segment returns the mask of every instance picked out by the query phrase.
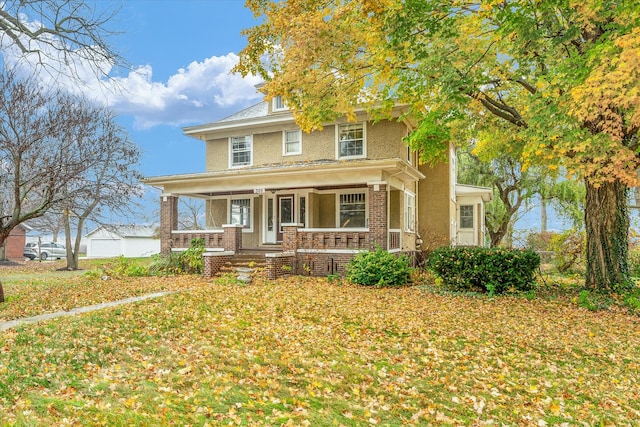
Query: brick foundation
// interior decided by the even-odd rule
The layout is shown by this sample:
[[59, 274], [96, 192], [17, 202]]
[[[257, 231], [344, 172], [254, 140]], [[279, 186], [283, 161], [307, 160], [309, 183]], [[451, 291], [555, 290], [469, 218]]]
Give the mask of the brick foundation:
[[266, 264], [265, 269], [266, 277], [270, 280], [274, 280], [288, 274], [296, 274], [296, 254], [292, 252], [286, 252], [282, 253], [269, 253], [265, 255]]
[[204, 278], [210, 278], [218, 274], [224, 265], [231, 261], [231, 260], [235, 252], [227, 251], [220, 252], [206, 252], [203, 254], [204, 268]]

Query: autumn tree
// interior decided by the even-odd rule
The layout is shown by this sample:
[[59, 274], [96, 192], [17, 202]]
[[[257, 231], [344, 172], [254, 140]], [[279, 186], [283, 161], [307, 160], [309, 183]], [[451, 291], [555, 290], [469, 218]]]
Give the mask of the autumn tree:
[[31, 80], [22, 80], [12, 73], [2, 73], [0, 77], [0, 166], [2, 170], [0, 177], [0, 191], [3, 214], [0, 220], [0, 243], [4, 242], [12, 229], [20, 223], [44, 214], [64, 198], [64, 189], [69, 178], [82, 173], [86, 168], [85, 159], [68, 155], [77, 149], [83, 152], [87, 158], [90, 154], [82, 149], [81, 143], [83, 136], [79, 131], [91, 118], [78, 108], [74, 99], [54, 89], [46, 90]]
[[[444, 142], [456, 142], [456, 132], [484, 120], [501, 121], [512, 131], [512, 138], [523, 141], [522, 166], [544, 165], [556, 171], [562, 166], [570, 176], [585, 182], [585, 220], [587, 235], [587, 267], [585, 279], [587, 287], [609, 290], [630, 283], [627, 258], [629, 218], [626, 205], [628, 188], [638, 182], [638, 130], [640, 120], [640, 5], [637, 1], [589, 0], [543, 0], [535, 2], [516, 0], [463, 1], [451, 0], [370, 0], [362, 1], [294, 0], [282, 1], [248, 0], [248, 6], [263, 19], [259, 25], [246, 31], [248, 45], [242, 52], [237, 71], [262, 75], [267, 96], [282, 95], [302, 128], [308, 130], [344, 114], [352, 118], [355, 108], [362, 107], [371, 112], [384, 113], [396, 102], [407, 104], [418, 125], [409, 142], [423, 145], [427, 154], [443, 149]], [[475, 118], [467, 121], [451, 119], [460, 113]]]
[[[58, 207], [64, 225], [67, 254], [67, 269], [77, 269], [83, 228], [88, 219], [98, 224], [103, 222], [102, 214], [107, 211], [110, 216], [124, 216], [130, 213], [134, 206], [131, 199], [141, 196], [142, 192], [139, 182], [141, 175], [137, 170], [141, 153], [137, 145], [130, 140], [127, 133], [117, 122], [113, 112], [103, 107], [86, 104], [86, 107], [92, 109], [91, 122], [84, 124], [92, 130], [82, 142], [83, 150], [90, 150], [91, 156], [85, 159], [87, 168], [82, 173], [69, 179], [64, 190], [67, 195]], [[75, 230], [75, 239], [72, 241], [72, 234]], [[78, 156], [83, 155], [77, 151]]]

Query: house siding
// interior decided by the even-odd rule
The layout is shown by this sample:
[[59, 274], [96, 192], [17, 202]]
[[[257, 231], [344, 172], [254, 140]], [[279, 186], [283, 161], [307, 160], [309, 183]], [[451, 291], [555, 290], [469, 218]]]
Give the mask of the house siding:
[[452, 237], [450, 235], [451, 219], [455, 217], [455, 206], [450, 196], [449, 181], [450, 183], [450, 169], [448, 163], [439, 163], [434, 166], [422, 165], [418, 168], [426, 177], [420, 182], [418, 194], [418, 205], [419, 221], [418, 230], [427, 248], [433, 248], [444, 245], [448, 245]]
[[219, 199], [217, 200], [208, 200], [206, 203], [206, 208], [207, 212], [206, 219], [206, 226], [209, 228], [219, 228], [223, 225], [228, 223], [227, 204], [227, 199]]
[[376, 159], [397, 158], [406, 159], [406, 146], [401, 140], [407, 133], [407, 128], [405, 124], [395, 121], [384, 120], [374, 124], [371, 122], [367, 123], [367, 157], [370, 159]]

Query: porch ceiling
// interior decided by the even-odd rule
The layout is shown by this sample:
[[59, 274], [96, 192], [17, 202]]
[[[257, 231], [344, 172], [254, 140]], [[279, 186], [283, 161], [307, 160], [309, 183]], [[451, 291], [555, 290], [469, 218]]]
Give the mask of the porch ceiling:
[[384, 181], [395, 187], [401, 187], [403, 183], [415, 182], [425, 176], [402, 159], [385, 159], [379, 160], [328, 161], [276, 165], [191, 174], [156, 177], [143, 179], [144, 183], [161, 188], [167, 193], [206, 197], [214, 193], [231, 192], [252, 192], [256, 189], [275, 190], [310, 187], [353, 185]]

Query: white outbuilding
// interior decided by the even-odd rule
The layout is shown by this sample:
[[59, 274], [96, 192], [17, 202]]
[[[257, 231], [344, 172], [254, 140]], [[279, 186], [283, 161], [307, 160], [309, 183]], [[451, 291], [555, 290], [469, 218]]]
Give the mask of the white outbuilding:
[[160, 240], [155, 225], [103, 225], [90, 232], [86, 235], [87, 249], [87, 258], [104, 258], [122, 256], [129, 258], [132, 257], [148, 257], [160, 252]]

